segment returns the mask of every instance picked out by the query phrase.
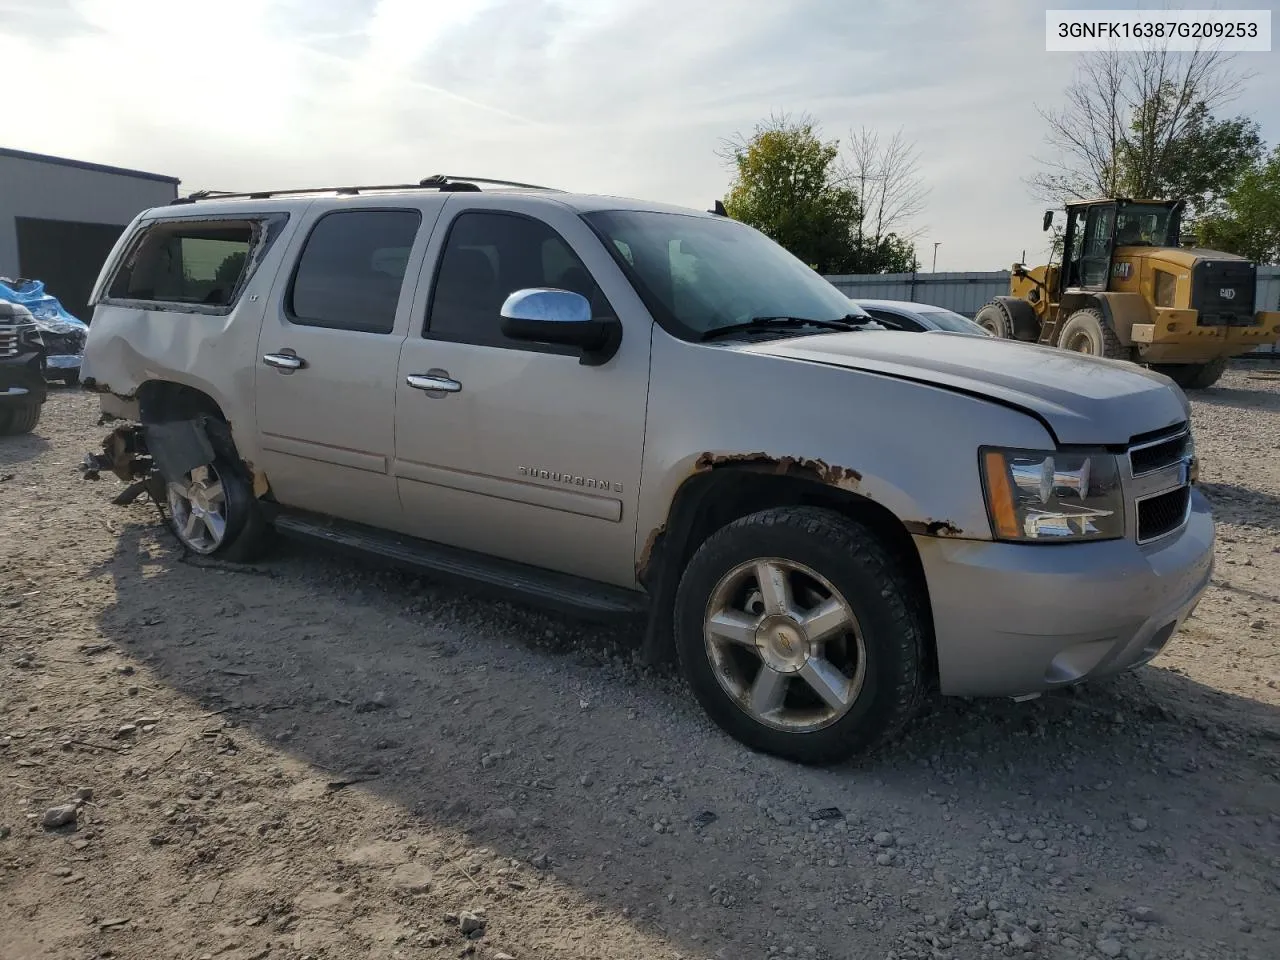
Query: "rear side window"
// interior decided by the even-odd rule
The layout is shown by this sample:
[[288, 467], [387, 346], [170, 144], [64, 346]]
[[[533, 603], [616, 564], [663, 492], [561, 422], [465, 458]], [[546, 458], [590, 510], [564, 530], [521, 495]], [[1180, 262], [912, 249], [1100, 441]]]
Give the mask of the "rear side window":
[[303, 248], [286, 301], [290, 321], [296, 324], [381, 334], [391, 333], [409, 258], [422, 218], [417, 210], [359, 210], [328, 213], [317, 221]]
[[460, 214], [453, 222], [440, 263], [425, 335], [437, 339], [527, 349], [532, 346], [507, 339], [500, 330], [500, 309], [511, 292], [526, 288], [547, 287], [577, 292], [590, 300], [594, 317], [608, 316], [610, 308], [594, 279], [566, 241], [549, 224], [527, 217], [508, 213], [468, 212]]
[[230, 306], [240, 288], [263, 225], [250, 221], [161, 222], [147, 228], [112, 280], [108, 292], [109, 299], [151, 301], [220, 307]]

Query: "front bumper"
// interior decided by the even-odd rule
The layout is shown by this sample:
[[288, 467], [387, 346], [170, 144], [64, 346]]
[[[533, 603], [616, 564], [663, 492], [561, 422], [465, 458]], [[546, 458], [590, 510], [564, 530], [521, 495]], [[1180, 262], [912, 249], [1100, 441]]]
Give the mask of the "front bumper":
[[962, 696], [1024, 696], [1139, 667], [1157, 655], [1197, 604], [1212, 577], [1215, 525], [1206, 499], [1193, 487], [1189, 521], [1174, 535], [1141, 547], [1131, 540], [1065, 545], [1028, 545], [916, 537], [933, 605], [941, 693]]

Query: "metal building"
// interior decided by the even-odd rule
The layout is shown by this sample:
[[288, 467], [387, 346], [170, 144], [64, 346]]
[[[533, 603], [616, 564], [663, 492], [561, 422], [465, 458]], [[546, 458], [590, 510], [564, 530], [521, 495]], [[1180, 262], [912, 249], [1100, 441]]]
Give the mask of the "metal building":
[[101, 266], [117, 238], [137, 213], [149, 207], [167, 204], [177, 196], [178, 178], [0, 147], [0, 276], [43, 280], [47, 292], [59, 299], [67, 310], [85, 322], [90, 320], [86, 303]]

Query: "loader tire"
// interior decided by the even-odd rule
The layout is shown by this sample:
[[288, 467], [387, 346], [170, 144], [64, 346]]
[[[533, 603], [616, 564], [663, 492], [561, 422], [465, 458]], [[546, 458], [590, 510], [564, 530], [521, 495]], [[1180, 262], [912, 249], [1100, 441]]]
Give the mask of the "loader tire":
[[1216, 384], [1226, 370], [1229, 361], [1228, 357], [1219, 357], [1202, 364], [1153, 365], [1153, 369], [1169, 377], [1183, 389], [1206, 389]]
[[997, 337], [1032, 342], [1038, 341], [1040, 325], [1034, 310], [1028, 302], [1011, 297], [999, 297], [989, 302], [980, 309], [975, 317], [975, 322]]
[[1131, 349], [1122, 344], [1099, 310], [1095, 308], [1083, 308], [1071, 314], [1059, 333], [1056, 344], [1059, 348], [1110, 359], [1132, 360]]

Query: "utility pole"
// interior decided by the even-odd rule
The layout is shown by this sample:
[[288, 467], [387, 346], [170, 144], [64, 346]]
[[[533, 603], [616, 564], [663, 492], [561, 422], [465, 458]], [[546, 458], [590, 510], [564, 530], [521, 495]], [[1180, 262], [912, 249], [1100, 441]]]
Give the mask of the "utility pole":
[[937, 249], [940, 245], [941, 241], [933, 242], [933, 261], [932, 268], [931, 272], [936, 272]]

